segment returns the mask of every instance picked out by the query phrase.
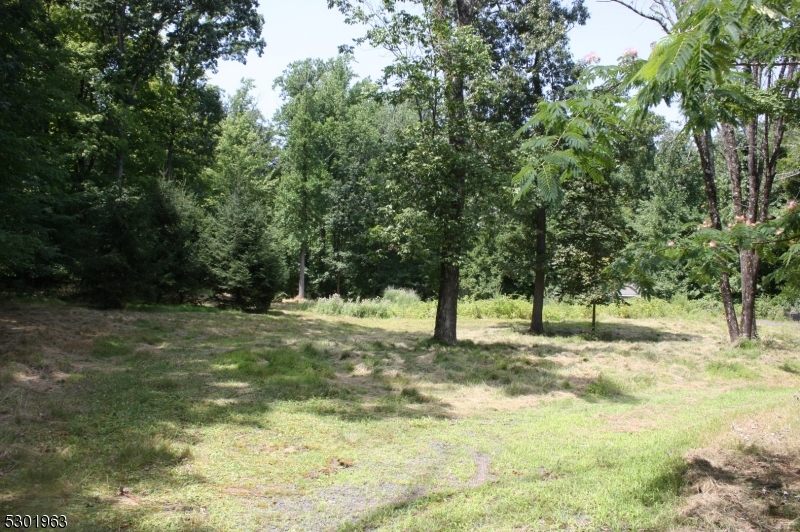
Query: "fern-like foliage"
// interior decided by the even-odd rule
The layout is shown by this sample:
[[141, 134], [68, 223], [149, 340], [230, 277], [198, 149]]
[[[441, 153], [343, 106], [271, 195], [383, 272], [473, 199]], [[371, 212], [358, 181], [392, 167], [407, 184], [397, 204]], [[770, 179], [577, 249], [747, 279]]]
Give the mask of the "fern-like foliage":
[[519, 131], [518, 135], [528, 134], [533, 135], [521, 145], [527, 163], [513, 179], [518, 188], [516, 198], [535, 190], [545, 203], [559, 205], [563, 195], [561, 184], [572, 177], [586, 176], [600, 183], [615, 166], [614, 148], [619, 138], [620, 108], [618, 96], [602, 87], [589, 90], [588, 85], [594, 82], [596, 72], [588, 71], [580, 84], [569, 88], [570, 98], [560, 101], [540, 103], [538, 111]]

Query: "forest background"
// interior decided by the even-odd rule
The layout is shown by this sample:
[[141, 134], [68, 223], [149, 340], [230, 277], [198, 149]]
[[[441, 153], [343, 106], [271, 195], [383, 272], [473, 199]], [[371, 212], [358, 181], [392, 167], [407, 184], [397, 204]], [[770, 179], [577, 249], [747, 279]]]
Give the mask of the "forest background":
[[[725, 311], [731, 339], [756, 336], [755, 317], [800, 312], [797, 197], [800, 192], [797, 92], [798, 2], [659, 1], [628, 5], [662, 26], [667, 36], [645, 62], [630, 50], [613, 65], [599, 67], [595, 57], [572, 58], [568, 31], [584, 23], [589, 13], [581, 1], [330, 2], [350, 21], [368, 27], [362, 42], [386, 49], [395, 58], [380, 80], [355, 78], [352, 51], [344, 45], [336, 57], [293, 62], [275, 82], [284, 104], [272, 118], [261, 115], [248, 80], [228, 99], [207, 78], [220, 60], [240, 60], [265, 48], [256, 1], [242, 0], [205, 1], [10, 0], [0, 6], [0, 284], [5, 295], [37, 294], [88, 301], [104, 307], [154, 303], [207, 303], [264, 312], [276, 297], [367, 299], [385, 295], [388, 288], [405, 288], [436, 302], [435, 337], [454, 343], [459, 300], [533, 299], [532, 332], [543, 333], [542, 306], [547, 298], [593, 305], [615, 302], [622, 286], [633, 283], [649, 298], [709, 301]], [[666, 100], [682, 109], [682, 127], [672, 126], [649, 109]]]

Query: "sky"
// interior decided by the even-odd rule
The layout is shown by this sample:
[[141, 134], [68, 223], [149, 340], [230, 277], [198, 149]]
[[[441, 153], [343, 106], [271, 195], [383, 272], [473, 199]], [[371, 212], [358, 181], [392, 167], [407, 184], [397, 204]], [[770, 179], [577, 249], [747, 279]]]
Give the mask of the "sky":
[[[273, 82], [291, 62], [309, 58], [333, 58], [342, 44], [353, 45], [353, 39], [363, 34], [363, 28], [345, 24], [343, 14], [327, 8], [327, 0], [261, 0], [259, 11], [265, 18], [263, 36], [268, 45], [261, 57], [251, 52], [246, 64], [230, 61], [221, 61], [217, 73], [210, 74], [210, 81], [221, 88], [229, 95], [234, 93], [244, 78], [252, 78], [255, 82], [258, 105], [265, 117], [271, 118], [281, 104], [280, 93], [272, 88]], [[649, 55], [652, 44], [665, 35], [656, 23], [639, 17], [622, 6], [609, 1], [585, 0], [591, 17], [585, 26], [574, 28], [570, 34], [571, 48], [576, 58], [582, 58], [593, 52], [601, 58], [601, 64], [613, 64], [626, 49], [635, 49], [643, 59]], [[391, 59], [389, 53], [365, 44], [355, 48], [355, 62], [352, 66], [358, 76], [377, 78]], [[670, 120], [678, 120], [678, 111], [663, 106], [657, 109]]]

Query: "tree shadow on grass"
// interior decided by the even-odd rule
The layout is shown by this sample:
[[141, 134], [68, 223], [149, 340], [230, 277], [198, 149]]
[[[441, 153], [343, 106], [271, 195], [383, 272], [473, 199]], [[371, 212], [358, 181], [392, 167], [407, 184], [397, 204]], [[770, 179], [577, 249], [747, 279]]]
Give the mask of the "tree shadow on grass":
[[[302, 404], [308, 413], [350, 420], [397, 418], [453, 417], [449, 405], [392, 376], [397, 370], [418, 380], [439, 384], [484, 385], [503, 391], [507, 396], [544, 394], [566, 388], [558, 363], [546, 360], [547, 350], [505, 342], [490, 343], [463, 341], [452, 347], [431, 342], [427, 333], [390, 331], [379, 327], [279, 314], [260, 315], [213, 313], [104, 312], [72, 309], [83, 320], [80, 338], [74, 339], [74, 324], [57, 319], [62, 308], [30, 312], [3, 308], [6, 320], [0, 320], [0, 336], [10, 345], [0, 365], [4, 393], [0, 397], [0, 505], [10, 513], [72, 513], [77, 530], [121, 529], [146, 530], [135, 517], [143, 512], [163, 512], [165, 528], [201, 530], [206, 526], [198, 509], [178, 512], [135, 501], [141, 494], [123, 492], [126, 485], [150, 484], [175, 491], [210, 481], [191, 471], [192, 447], [198, 443], [196, 428], [222, 424], [272, 430], [268, 415], [278, 401]], [[610, 383], [599, 380], [569, 383], [568, 389], [588, 401], [633, 401]], [[369, 366], [370, 376], [345, 378], [354, 360]]]
[[615, 323], [611, 324], [603, 323], [597, 325], [595, 335], [591, 331], [591, 321], [565, 321], [561, 322], [549, 323], [545, 325], [547, 337], [578, 337], [581, 341], [598, 342], [643, 342], [647, 343], [666, 342], [686, 342], [699, 340], [701, 336], [685, 333], [674, 333], [646, 326], [624, 323]]
[[[647, 343], [668, 342], [685, 342], [698, 340], [702, 336], [686, 333], [675, 333], [651, 327], [626, 323], [597, 323], [595, 334], [592, 334], [590, 321], [561, 321], [557, 322], [545, 322], [545, 338], [562, 338], [567, 340], [571, 339], [577, 342], [643, 342]], [[487, 324], [487, 329], [512, 330], [519, 334], [530, 335], [529, 328], [526, 324], [519, 327], [516, 323], [512, 325], [502, 324]]]

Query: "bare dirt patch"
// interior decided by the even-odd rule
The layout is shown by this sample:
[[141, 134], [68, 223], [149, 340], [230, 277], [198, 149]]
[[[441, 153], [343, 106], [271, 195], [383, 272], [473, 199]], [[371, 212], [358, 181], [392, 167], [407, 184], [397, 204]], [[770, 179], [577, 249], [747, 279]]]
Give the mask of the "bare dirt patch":
[[778, 414], [773, 417], [743, 420], [732, 424], [727, 438], [729, 443], [736, 441], [734, 448], [714, 447], [693, 451], [686, 456], [688, 468], [684, 476], [687, 499], [682, 514], [691, 525], [691, 530], [711, 531], [722, 530], [741, 532], [762, 531], [800, 531], [800, 430], [784, 416]]

